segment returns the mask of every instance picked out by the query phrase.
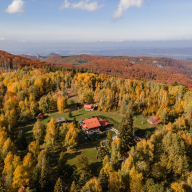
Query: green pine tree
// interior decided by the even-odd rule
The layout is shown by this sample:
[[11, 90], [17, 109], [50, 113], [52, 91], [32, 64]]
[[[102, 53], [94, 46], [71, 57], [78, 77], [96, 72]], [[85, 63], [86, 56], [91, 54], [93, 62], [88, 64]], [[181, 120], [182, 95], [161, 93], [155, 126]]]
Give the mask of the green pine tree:
[[69, 110], [68, 117], [71, 118], [72, 118], [72, 112], [70, 108]]
[[100, 147], [98, 149], [98, 157], [103, 160], [106, 155], [109, 155], [109, 151], [107, 147], [105, 142], [103, 141], [100, 142]]
[[111, 151], [112, 135], [112, 132], [109, 130], [107, 133], [107, 139], [106, 137], [107, 141], [106, 145], [109, 151]]
[[119, 137], [121, 140], [121, 150], [122, 152], [127, 151], [134, 145], [134, 141], [132, 137], [133, 133], [133, 119], [132, 110], [129, 108], [127, 112], [123, 118], [119, 126]]
[[32, 180], [32, 184], [33, 188], [35, 188], [37, 191], [38, 192], [40, 191], [39, 183], [40, 179], [40, 175], [41, 171], [39, 167], [36, 166], [33, 172]]
[[77, 126], [77, 124], [76, 117], [73, 118], [73, 123], [76, 128]]
[[48, 175], [46, 171], [44, 170], [41, 171], [40, 186], [40, 192], [48, 192], [49, 190], [49, 184]]
[[84, 171], [83, 171], [80, 176], [78, 182], [78, 186], [80, 190], [86, 183], [90, 178], [90, 174]]
[[26, 149], [27, 145], [27, 142], [22, 130], [20, 130], [17, 138], [17, 145], [20, 150], [22, 150]]
[[80, 131], [81, 129], [80, 123], [77, 123], [77, 127]]
[[108, 179], [109, 179], [107, 175], [105, 173], [103, 169], [102, 169], [99, 176], [100, 182], [101, 188], [102, 186], [102, 191], [107, 191], [108, 187]]

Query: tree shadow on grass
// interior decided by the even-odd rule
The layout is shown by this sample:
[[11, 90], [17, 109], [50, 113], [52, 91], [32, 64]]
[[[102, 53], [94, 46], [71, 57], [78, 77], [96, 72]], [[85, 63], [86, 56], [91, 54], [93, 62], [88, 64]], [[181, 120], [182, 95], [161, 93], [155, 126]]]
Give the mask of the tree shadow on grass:
[[84, 114], [81, 114], [83, 113], [73, 116], [75, 117], [80, 116]]
[[91, 168], [93, 176], [98, 177], [99, 174], [102, 167], [102, 162], [93, 162], [95, 163], [91, 163]]
[[81, 154], [83, 152], [75, 152], [73, 153], [65, 153], [65, 158], [68, 160], [72, 159]]
[[151, 135], [155, 132], [155, 128], [140, 129], [136, 127], [134, 127], [134, 134], [139, 137], [144, 138], [150, 138]]
[[19, 127], [19, 130], [22, 130], [26, 138], [28, 143], [32, 141], [33, 139], [33, 135], [32, 130], [34, 125], [37, 120], [35, 119], [31, 121], [26, 125], [22, 124], [24, 125], [21, 124], [20, 126], [22, 127]]

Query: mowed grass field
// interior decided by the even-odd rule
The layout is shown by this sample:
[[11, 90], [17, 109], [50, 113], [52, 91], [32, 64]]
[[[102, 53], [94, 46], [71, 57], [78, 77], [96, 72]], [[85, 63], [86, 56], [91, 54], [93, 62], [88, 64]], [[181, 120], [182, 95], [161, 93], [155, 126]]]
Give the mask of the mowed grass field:
[[[105, 140], [107, 136], [107, 130], [90, 137], [94, 140], [86, 139], [85, 140], [85, 136], [81, 134], [79, 136], [79, 143], [76, 149], [77, 150], [67, 152], [65, 153], [68, 164], [72, 166], [75, 166], [76, 162], [76, 157], [82, 153], [84, 153], [88, 158], [90, 163], [91, 163], [92, 172], [95, 176], [98, 172], [98, 170], [101, 165], [101, 160], [97, 158], [97, 152], [96, 147], [99, 147], [100, 141]], [[68, 118], [68, 112], [64, 113], [55, 112], [50, 114], [45, 114], [43, 121], [42, 119], [40, 123], [46, 126], [47, 124], [51, 119], [52, 118], [56, 118], [63, 117], [69, 121], [67, 122], [71, 122], [75, 116], [77, 121], [83, 120], [87, 118], [91, 118], [92, 116], [96, 116], [100, 115], [111, 118], [117, 122], [121, 122], [123, 115], [115, 112], [107, 112], [93, 111], [91, 112], [87, 111], [83, 108], [78, 109], [74, 104], [72, 108], [71, 106], [72, 112], [72, 118]], [[142, 115], [136, 115], [138, 116], [134, 116], [134, 124], [133, 128], [136, 128], [145, 130], [146, 129], [150, 129], [150, 124], [148, 124], [147, 119], [148, 118], [143, 118]], [[36, 121], [36, 118], [35, 120], [31, 122], [27, 125], [20, 127], [24, 132], [26, 136], [28, 142], [34, 141], [33, 140], [33, 136], [32, 131], [34, 125]], [[59, 151], [55, 152], [55, 156], [52, 157], [52, 167], [54, 170], [57, 166], [57, 162], [59, 157]]]
[[[45, 114], [44, 118], [45, 119], [41, 120], [41, 124], [45, 125], [46, 126], [49, 121], [53, 118], [55, 119], [56, 118], [63, 117], [69, 121], [67, 122], [71, 122], [75, 116], [77, 121], [78, 121], [90, 118], [93, 116], [96, 116], [101, 115], [107, 117], [109, 117], [120, 123], [122, 119], [123, 116], [120, 114], [115, 113], [111, 112], [107, 112], [91, 111], [92, 112], [87, 111], [83, 108], [80, 109], [79, 110], [77, 109], [72, 111], [72, 118], [69, 118], [68, 115], [68, 111], [67, 113], [63, 113], [55, 112], [50, 114]], [[22, 127], [21, 127], [26, 135], [27, 140], [28, 139], [31, 139], [32, 135], [32, 130], [34, 125], [37, 120], [37, 119], [30, 122], [30, 123]]]

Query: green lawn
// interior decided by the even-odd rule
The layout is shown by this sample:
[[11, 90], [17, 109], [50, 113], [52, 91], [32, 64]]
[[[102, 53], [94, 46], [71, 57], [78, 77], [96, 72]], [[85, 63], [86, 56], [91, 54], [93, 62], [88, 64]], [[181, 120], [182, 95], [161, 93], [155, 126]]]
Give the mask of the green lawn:
[[[80, 108], [82, 109], [72, 111], [72, 118], [70, 118], [68, 117], [68, 113], [63, 113], [55, 112], [50, 114], [45, 114], [44, 118], [45, 119], [41, 120], [41, 124], [45, 125], [53, 118], [66, 117], [64, 118], [69, 120], [67, 121], [72, 121], [75, 116], [77, 121], [83, 120], [87, 118], [91, 118], [92, 116], [96, 116], [101, 115], [107, 117], [109, 117], [120, 123], [122, 119], [122, 115], [120, 114], [115, 113], [111, 112], [104, 112], [94, 111], [88, 112], [90, 111], [85, 111], [84, 108]], [[24, 128], [26, 129], [25, 133], [30, 133], [31, 129], [32, 129], [36, 121], [32, 121], [31, 123], [23, 127]]]
[[[101, 161], [100, 160], [96, 158], [97, 154], [96, 146], [97, 147], [98, 147], [100, 143], [100, 141], [105, 139], [107, 135], [105, 130], [104, 132], [100, 133], [96, 135], [92, 136], [93, 140], [85, 139], [85, 136], [84, 136], [80, 134], [78, 148], [74, 151], [66, 152], [66, 157], [68, 164], [74, 166], [76, 163], [76, 157], [82, 153], [83, 153], [88, 157], [89, 161], [91, 164], [93, 174], [95, 175], [98, 173], [98, 169], [101, 165]], [[68, 112], [66, 113], [62, 113], [56, 112], [49, 114], [45, 114], [43, 121], [42, 119], [40, 123], [46, 126], [49, 121], [53, 118], [63, 117], [68, 120], [68, 122], [72, 121], [75, 116], [77, 121], [83, 120], [87, 118], [91, 118], [92, 116], [96, 116], [101, 115], [107, 117], [109, 117], [116, 121], [120, 123], [122, 119], [122, 115], [115, 112], [106, 112], [94, 111], [92, 112], [86, 111], [82, 108], [78, 110], [76, 106], [75, 105], [71, 106], [72, 112], [72, 118], [68, 118]], [[147, 131], [151, 131], [150, 124], [148, 124], [147, 120], [148, 119], [144, 117], [142, 121], [142, 115], [136, 115], [138, 116], [134, 116], [134, 129], [136, 128], [140, 130]], [[34, 120], [27, 125], [19, 128], [22, 128], [25, 134], [28, 141], [29, 142], [33, 141], [32, 134], [32, 129], [36, 121], [37, 120]], [[54, 152], [54, 156], [52, 156], [51, 161], [51, 166], [53, 169], [57, 168], [57, 163], [59, 156], [60, 150]], [[143, 125], [142, 123], [143, 120]]]
[[[77, 121], [83, 120], [87, 118], [91, 118], [92, 116], [96, 116], [101, 115], [107, 117], [109, 117], [120, 123], [122, 119], [123, 116], [120, 114], [113, 112], [106, 112], [94, 111], [88, 112], [90, 111], [85, 111], [84, 108], [82, 108], [78, 110], [73, 108], [72, 114], [72, 118], [70, 118], [68, 117], [68, 113], [63, 113], [55, 112], [50, 114], [45, 114], [43, 121], [42, 119], [40, 123], [46, 126], [47, 124], [51, 119], [52, 118], [65, 117], [66, 120], [67, 118], [69, 122], [73, 120], [73, 116], [74, 118], [75, 116]], [[143, 120], [142, 119], [142, 115], [136, 115], [138, 116], [134, 116], [134, 124], [133, 128], [142, 129], [150, 129], [150, 125], [147, 121], [147, 118], [143, 118]], [[33, 140], [32, 135], [32, 129], [36, 121], [37, 120], [33, 120], [27, 125], [21, 127], [23, 130], [25, 134], [28, 141], [32, 141]], [[91, 154], [85, 150], [86, 155], [87, 153]], [[142, 120], [143, 121], [143, 125], [142, 122]]]
[[[90, 162], [93, 169], [93, 173], [96, 173], [98, 167], [100, 166], [101, 162], [100, 160], [96, 158], [97, 154], [96, 146], [97, 147], [98, 147], [100, 143], [100, 141], [105, 139], [106, 137], [106, 131], [102, 132], [104, 133], [100, 133], [95, 136], [92, 136], [94, 140], [85, 139], [84, 135], [80, 135], [80, 139], [79, 144], [76, 151], [74, 151], [66, 153], [66, 158], [68, 159], [68, 163], [71, 165], [75, 165], [76, 161], [76, 156], [82, 153], [83, 152], [88, 158]], [[93, 112], [86, 111], [82, 108], [78, 110], [73, 107], [72, 114], [72, 118], [68, 118], [68, 113], [63, 113], [55, 112], [50, 114], [45, 114], [43, 121], [42, 119], [40, 123], [46, 126], [47, 124], [51, 119], [52, 118], [65, 117], [66, 120], [67, 118], [69, 122], [73, 120], [73, 116], [74, 118], [75, 116], [77, 121], [83, 120], [90, 117], [95, 116], [101, 115], [107, 117], [109, 117], [113, 119], [118, 122], [120, 122], [122, 118], [122, 115], [115, 113], [111, 112], [107, 112], [91, 111]], [[22, 128], [25, 134], [28, 141], [29, 142], [33, 141], [32, 134], [32, 129], [36, 121], [37, 120], [33, 120], [27, 125], [20, 127], [21, 128]], [[55, 163], [58, 159], [58, 155], [52, 157], [53, 161], [52, 163], [52, 167], [55, 168], [56, 164]]]
[[[146, 129], [150, 128], [150, 124], [148, 123], [147, 118], [146, 118], [141, 115], [136, 115], [138, 116], [134, 116], [134, 123], [133, 128]], [[142, 123], [143, 121], [143, 125]]]

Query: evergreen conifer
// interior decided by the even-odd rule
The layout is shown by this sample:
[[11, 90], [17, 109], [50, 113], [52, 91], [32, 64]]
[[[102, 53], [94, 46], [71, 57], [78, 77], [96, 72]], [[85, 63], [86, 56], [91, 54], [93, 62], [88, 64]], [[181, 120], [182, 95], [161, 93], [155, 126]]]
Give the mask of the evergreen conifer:
[[72, 112], [70, 108], [69, 110], [68, 117], [71, 118], [72, 118]]
[[112, 132], [109, 130], [107, 133], [107, 139], [106, 137], [107, 141], [107, 144], [106, 144], [109, 151], [111, 151], [112, 135]]
[[134, 141], [132, 136], [133, 134], [133, 118], [132, 111], [129, 107], [128, 110], [124, 117], [123, 117], [121, 122], [119, 126], [119, 137], [121, 140], [121, 150], [122, 152], [127, 151], [134, 145]]

